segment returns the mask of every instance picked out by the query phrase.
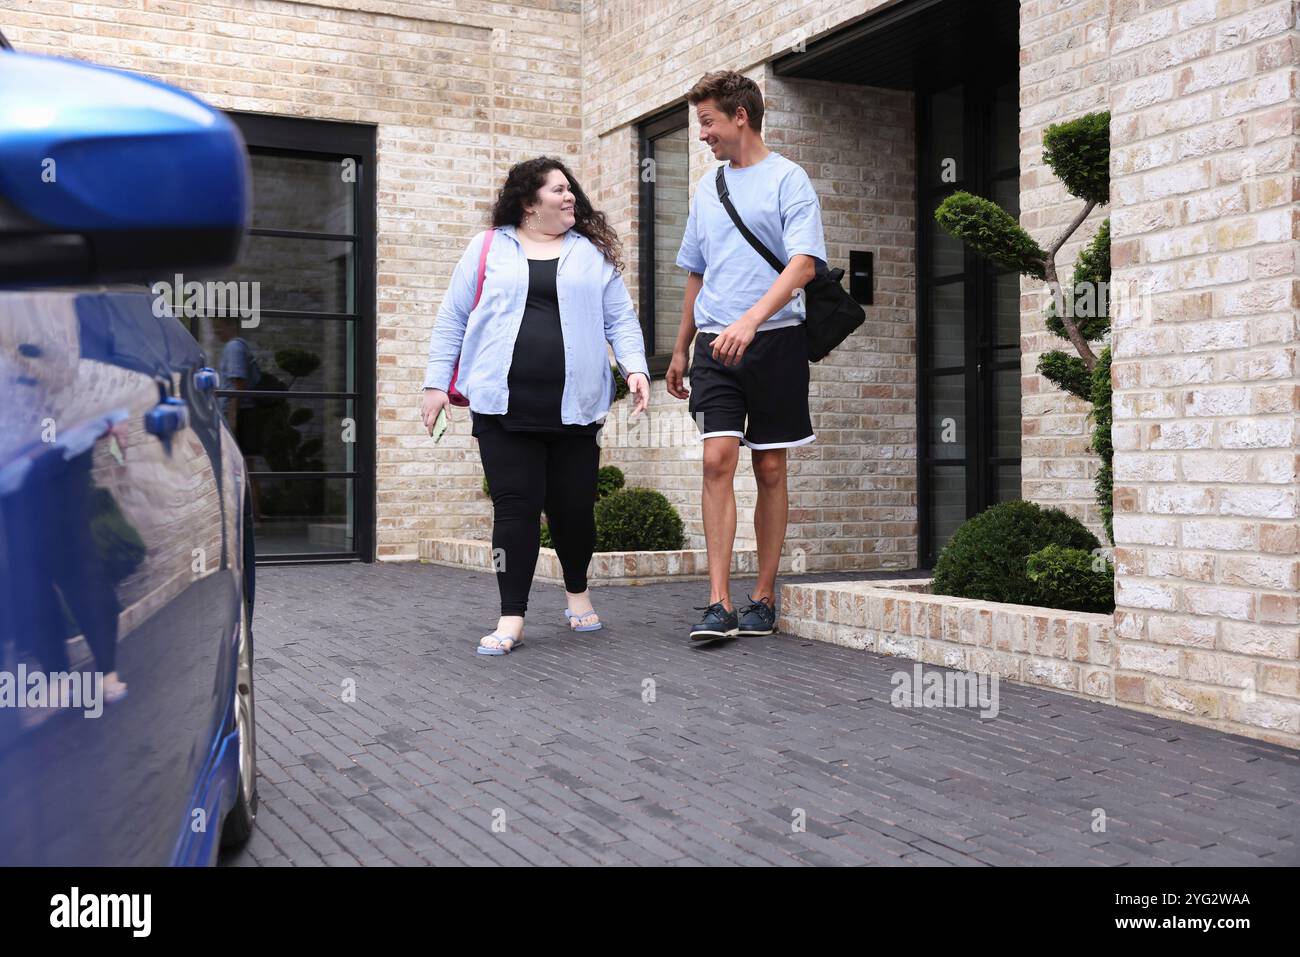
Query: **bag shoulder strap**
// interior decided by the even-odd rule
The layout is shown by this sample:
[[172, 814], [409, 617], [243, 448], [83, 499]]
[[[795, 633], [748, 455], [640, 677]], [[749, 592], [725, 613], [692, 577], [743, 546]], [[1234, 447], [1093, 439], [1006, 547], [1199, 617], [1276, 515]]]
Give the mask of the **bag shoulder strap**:
[[717, 167], [716, 182], [718, 196], [736, 227], [742, 235], [749, 243], [768, 263], [778, 273], [783, 272], [786, 267], [747, 227], [742, 220], [730, 199], [724, 173], [726, 164]]
[[496, 232], [495, 227], [486, 232], [479, 259], [475, 299], [472, 308], [477, 307], [482, 294], [483, 287], [485, 280], [486, 262], [489, 250]]

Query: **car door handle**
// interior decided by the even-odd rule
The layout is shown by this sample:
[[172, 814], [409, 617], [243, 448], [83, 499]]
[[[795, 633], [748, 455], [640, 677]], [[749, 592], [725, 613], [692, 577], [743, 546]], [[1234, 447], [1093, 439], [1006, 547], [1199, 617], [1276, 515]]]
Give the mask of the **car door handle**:
[[199, 369], [195, 372], [193, 381], [196, 389], [201, 392], [208, 393], [217, 387], [219, 380], [218, 372], [210, 367], [204, 367]]
[[173, 397], [169, 397], [149, 411], [145, 417], [145, 427], [148, 432], [165, 439], [188, 426], [188, 409], [183, 399]]

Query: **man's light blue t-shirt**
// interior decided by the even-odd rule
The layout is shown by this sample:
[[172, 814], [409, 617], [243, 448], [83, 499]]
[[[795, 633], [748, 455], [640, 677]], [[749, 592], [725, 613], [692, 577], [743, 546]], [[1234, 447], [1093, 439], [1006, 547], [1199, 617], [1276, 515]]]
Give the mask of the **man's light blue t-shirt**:
[[[700, 332], [721, 332], [768, 292], [779, 273], [749, 244], [735, 226], [718, 197], [715, 166], [699, 179], [676, 265], [703, 276], [703, 284], [694, 304], [695, 325]], [[826, 254], [819, 201], [806, 172], [798, 165], [773, 151], [759, 163], [743, 168], [724, 167], [730, 199], [749, 230], [783, 262], [802, 253], [825, 263]], [[760, 326], [760, 331], [796, 325], [804, 320], [801, 295], [783, 307]]]
[[[244, 339], [236, 337], [231, 339], [224, 345], [219, 365], [221, 384], [223, 388], [234, 388], [226, 383], [234, 379], [241, 379], [245, 381], [244, 389], [257, 389], [261, 378], [260, 368], [250, 345]], [[251, 408], [257, 400], [251, 398], [239, 398], [239, 408]], [[227, 396], [225, 405], [228, 412], [231, 397]]]

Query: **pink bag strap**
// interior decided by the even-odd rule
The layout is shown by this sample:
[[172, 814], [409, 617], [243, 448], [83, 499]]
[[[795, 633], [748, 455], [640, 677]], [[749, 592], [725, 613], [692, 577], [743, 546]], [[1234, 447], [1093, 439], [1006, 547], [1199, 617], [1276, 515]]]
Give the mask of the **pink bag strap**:
[[481, 297], [485, 280], [486, 262], [488, 254], [496, 229], [494, 228], [487, 231], [486, 236], [481, 251], [478, 268], [476, 292], [474, 302], [472, 309], [477, 306]]

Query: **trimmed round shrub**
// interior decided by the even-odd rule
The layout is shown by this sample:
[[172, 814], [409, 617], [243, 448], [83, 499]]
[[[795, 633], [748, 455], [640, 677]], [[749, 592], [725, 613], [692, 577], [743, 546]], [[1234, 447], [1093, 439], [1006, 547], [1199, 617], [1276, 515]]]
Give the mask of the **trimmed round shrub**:
[[1018, 220], [993, 201], [964, 191], [958, 191], [949, 195], [937, 207], [934, 214], [936, 222], [946, 231], [962, 240], [979, 254], [990, 258], [1009, 269], [1044, 280], [1046, 252], [1019, 224]]
[[1109, 203], [1110, 113], [1105, 111], [1085, 115], [1060, 123], [1049, 125], [1043, 136], [1043, 160], [1063, 183], [1072, 195], [1101, 204]]
[[1029, 556], [1026, 562], [1026, 575], [1036, 588], [1037, 596], [1034, 604], [1050, 608], [1085, 612], [1110, 613], [1114, 611], [1114, 569], [1109, 561], [1081, 549], [1049, 545]]
[[548, 525], [545, 518], [543, 518], [540, 530], [540, 547], [552, 548], [554, 547], [552, 539], [550, 534]]
[[596, 552], [622, 551], [676, 550], [684, 547], [683, 522], [675, 509], [661, 492], [643, 488], [629, 488], [615, 491], [597, 501], [595, 508], [596, 534]]
[[609, 465], [600, 468], [598, 472], [596, 498], [600, 499], [613, 492], [623, 488], [625, 484], [625, 475], [617, 466]]
[[1058, 509], [1041, 507], [1031, 502], [1017, 500], [997, 504], [961, 525], [938, 557], [934, 571], [932, 593], [997, 602], [1032, 605], [1037, 603], [1038, 589], [1025, 573], [1028, 556], [1050, 545], [1080, 549], [1089, 554], [1100, 545], [1096, 537], [1077, 519]]

